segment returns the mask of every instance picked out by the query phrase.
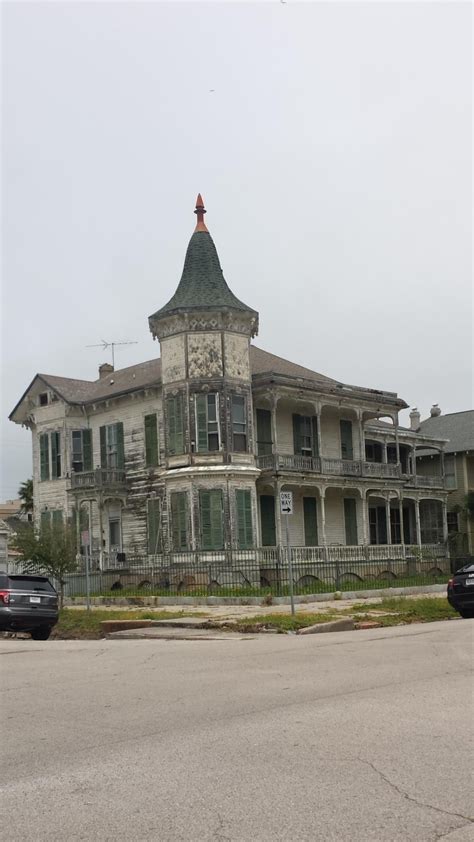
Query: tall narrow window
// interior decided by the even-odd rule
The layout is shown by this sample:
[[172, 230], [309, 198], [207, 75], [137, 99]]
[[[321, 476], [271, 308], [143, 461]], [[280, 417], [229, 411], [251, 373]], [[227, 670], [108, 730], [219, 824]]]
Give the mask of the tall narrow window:
[[101, 466], [104, 468], [124, 470], [124, 440], [123, 423], [119, 422], [114, 424], [100, 427], [101, 462]]
[[153, 467], [158, 465], [158, 437], [157, 418], [156, 414], [150, 414], [145, 416], [144, 422], [145, 432], [145, 461], [147, 467]]
[[275, 511], [275, 499], [273, 495], [260, 495], [260, 502], [261, 526], [262, 546], [276, 546], [276, 534]]
[[253, 544], [252, 510], [251, 501], [251, 492], [248, 490], [236, 490], [237, 523], [238, 547], [242, 549], [251, 548]]
[[341, 455], [343, 460], [352, 460], [353, 458], [352, 421], [341, 419], [340, 422]]
[[231, 411], [232, 421], [232, 428], [233, 444], [232, 448], [234, 452], [246, 452], [247, 448], [247, 434], [246, 411], [246, 401], [244, 396], [232, 395]]
[[257, 433], [257, 455], [268, 455], [272, 453], [273, 444], [272, 441], [271, 416], [271, 411], [264, 409], [256, 409]]
[[182, 394], [177, 396], [169, 397], [166, 402], [167, 438], [167, 450], [169, 455], [183, 454], [184, 450], [184, 425], [183, 402]]
[[317, 422], [316, 416], [305, 416], [294, 414], [293, 419], [294, 452], [296, 455], [311, 456], [318, 456]]
[[201, 543], [202, 549], [215, 550], [222, 549], [224, 545], [223, 510], [223, 499], [221, 490], [200, 491], [201, 538]]
[[39, 438], [40, 450], [40, 480], [49, 480], [50, 476], [49, 455], [49, 438], [48, 434], [41, 434]]
[[188, 521], [187, 496], [187, 492], [173, 492], [171, 495], [171, 523], [172, 543], [174, 551], [184, 551], [189, 548], [188, 539]]
[[214, 393], [206, 395], [196, 395], [195, 401], [196, 409], [196, 439], [198, 452], [207, 452], [219, 450], [220, 443], [219, 438], [218, 403], [218, 395]]
[[316, 505], [316, 499], [313, 497], [304, 497], [303, 500], [304, 524], [305, 546], [309, 547], [318, 545], [317, 514]]
[[354, 546], [358, 544], [357, 525], [356, 504], [356, 500], [353, 498], [344, 498], [344, 515], [345, 531], [346, 545]]
[[147, 502], [147, 516], [148, 538], [148, 554], [158, 554], [161, 550], [161, 502], [160, 498], [149, 498]]
[[93, 467], [92, 450], [92, 431], [88, 429], [72, 431], [72, 470], [76, 472], [91, 471]]

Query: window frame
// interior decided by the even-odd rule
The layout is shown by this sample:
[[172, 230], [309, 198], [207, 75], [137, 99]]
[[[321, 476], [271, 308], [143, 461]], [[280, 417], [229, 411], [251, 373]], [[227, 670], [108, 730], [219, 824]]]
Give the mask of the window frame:
[[[236, 489], [235, 494], [236, 522], [237, 543], [238, 549], [250, 549], [254, 547], [254, 530], [253, 519], [252, 492], [248, 489]], [[240, 520], [242, 514], [243, 516], [243, 521]]]
[[[219, 406], [219, 392], [208, 392], [194, 395], [195, 423], [195, 448], [197, 453], [212, 453], [221, 451], [221, 436]], [[212, 420], [209, 419], [210, 404], [210, 399], [213, 399], [215, 418]], [[211, 447], [211, 437], [217, 437], [217, 447]], [[205, 414], [204, 431], [200, 425], [200, 420], [203, 416]], [[205, 401], [204, 411], [198, 406]], [[206, 444], [202, 444], [204, 437], [206, 440]]]
[[[225, 546], [224, 504], [224, 497], [222, 489], [200, 489], [199, 494], [200, 534], [200, 542], [202, 550], [215, 551], [223, 550]], [[209, 498], [209, 541], [205, 534], [204, 501], [207, 495]]]
[[[168, 456], [173, 456], [185, 454], [185, 417], [183, 393], [175, 395], [169, 395], [166, 399], [166, 447]], [[171, 426], [171, 418], [173, 418], [174, 430]], [[170, 412], [170, 405], [173, 405], [173, 413]]]
[[[147, 413], [144, 417], [144, 436], [145, 466], [148, 468], [157, 467], [159, 464], [159, 447], [158, 424], [158, 417], [156, 412], [152, 413]], [[154, 418], [154, 422], [150, 420]]]
[[[187, 491], [175, 491], [170, 493], [170, 517], [171, 523], [170, 538], [173, 552], [186, 552], [190, 550], [189, 541], [189, 528], [188, 524], [189, 518], [189, 496]], [[176, 543], [175, 538], [179, 532], [179, 539]], [[183, 516], [184, 522], [177, 523]], [[185, 502], [183, 506], [179, 505], [181, 501]], [[183, 534], [185, 540], [182, 541]]]
[[[239, 453], [244, 453], [248, 452], [248, 434], [247, 411], [247, 399], [245, 395], [234, 393], [231, 396], [231, 414], [232, 436], [232, 452]], [[236, 414], [235, 410], [237, 406], [242, 406], [242, 413], [239, 419], [236, 419]], [[244, 446], [236, 446], [239, 439]]]
[[[92, 429], [88, 428], [81, 428], [71, 431], [71, 471], [74, 473], [79, 473], [93, 471]], [[79, 436], [80, 449], [74, 448], [74, 442]], [[85, 444], [84, 439], [84, 433], [89, 437], [89, 442]], [[74, 459], [75, 453], [80, 455], [80, 459]], [[80, 469], [73, 467], [76, 465], [81, 465]]]

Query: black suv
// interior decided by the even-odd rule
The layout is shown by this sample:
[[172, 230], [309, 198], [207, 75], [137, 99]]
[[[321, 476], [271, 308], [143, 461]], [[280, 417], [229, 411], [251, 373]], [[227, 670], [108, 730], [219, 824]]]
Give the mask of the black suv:
[[33, 639], [38, 640], [48, 640], [53, 626], [58, 622], [58, 594], [47, 577], [32, 575], [8, 574], [0, 570], [0, 631], [17, 631], [30, 632]]
[[454, 576], [449, 580], [447, 588], [447, 598], [452, 607], [460, 613], [461, 617], [466, 618], [474, 618], [474, 563], [471, 562], [455, 572]]

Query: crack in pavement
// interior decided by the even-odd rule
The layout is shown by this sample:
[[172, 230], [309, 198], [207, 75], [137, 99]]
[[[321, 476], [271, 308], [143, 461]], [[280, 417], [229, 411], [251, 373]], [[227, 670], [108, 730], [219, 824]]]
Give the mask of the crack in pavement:
[[411, 796], [392, 781], [379, 769], [370, 761], [362, 758], [358, 755], [357, 760], [363, 764], [368, 766], [388, 785], [404, 798], [420, 807], [426, 807], [442, 814], [462, 819], [468, 824], [470, 823], [474, 823], [474, 817], [470, 817], [459, 813], [447, 810], [419, 800], [412, 796]]

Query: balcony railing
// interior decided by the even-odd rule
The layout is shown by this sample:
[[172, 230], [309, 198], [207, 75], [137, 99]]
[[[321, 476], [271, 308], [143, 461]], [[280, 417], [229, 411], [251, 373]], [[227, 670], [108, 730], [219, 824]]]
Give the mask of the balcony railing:
[[386, 478], [401, 478], [401, 469], [399, 464], [369, 462], [363, 461], [304, 456], [296, 454], [270, 454], [257, 457], [257, 465], [261, 470], [307, 472], [311, 472], [330, 475]]
[[116, 469], [104, 469], [100, 468], [92, 471], [81, 472], [77, 473], [73, 472], [71, 475], [71, 489], [88, 489], [100, 487], [111, 487], [123, 486], [125, 483], [125, 471]]
[[416, 474], [418, 475], [409, 475], [404, 478], [406, 483], [411, 486], [418, 488], [445, 488], [445, 481], [444, 477], [440, 475], [430, 476], [425, 476]]

